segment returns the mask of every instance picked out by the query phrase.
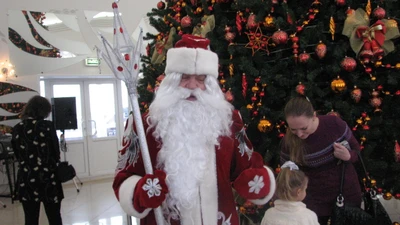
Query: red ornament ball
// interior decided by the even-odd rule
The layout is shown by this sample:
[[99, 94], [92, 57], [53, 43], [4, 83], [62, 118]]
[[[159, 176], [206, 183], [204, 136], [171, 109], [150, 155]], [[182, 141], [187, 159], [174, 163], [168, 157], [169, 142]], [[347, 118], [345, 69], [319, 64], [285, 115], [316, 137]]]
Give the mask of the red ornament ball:
[[320, 60], [321, 59], [324, 58], [327, 52], [327, 46], [323, 43], [320, 40], [320, 43], [316, 46], [315, 50], [316, 54]]
[[352, 90], [351, 94], [351, 98], [357, 103], [359, 102], [362, 96], [362, 92], [361, 89], [360, 89], [356, 87]]
[[344, 6], [346, 4], [346, 0], [336, 0], [336, 4], [339, 6]]
[[386, 15], [386, 11], [382, 8], [378, 6], [373, 12], [373, 15], [378, 19], [383, 19]]
[[279, 30], [273, 33], [275, 34], [272, 35], [272, 39], [275, 44], [285, 44], [288, 40], [288, 35], [285, 31]]
[[231, 32], [226, 32], [226, 34], [224, 36], [226, 40], [230, 42], [233, 41], [234, 37], [235, 39], [235, 34]]
[[303, 84], [299, 83], [296, 87], [296, 92], [302, 95], [304, 95], [305, 91], [305, 86]]
[[192, 21], [191, 17], [187, 16], [184, 16], [181, 20], [181, 25], [183, 28], [190, 27], [192, 23]]
[[345, 71], [350, 72], [354, 71], [357, 65], [357, 64], [356, 60], [351, 57], [347, 57], [347, 56], [342, 60], [341, 65], [341, 66]]
[[370, 101], [370, 105], [374, 107], [378, 107], [382, 104], [382, 100], [379, 98], [372, 98]]
[[400, 199], [400, 193], [396, 193], [398, 194], [395, 194], [395, 198], [398, 199]]
[[302, 63], [307, 63], [310, 57], [310, 55], [308, 53], [304, 52], [305, 53], [301, 53], [299, 56], [299, 61]]
[[162, 1], [161, 1], [157, 3], [157, 8], [161, 10], [165, 9], [165, 5], [166, 6], [164, 2]]
[[255, 29], [257, 27], [258, 23], [256, 21], [256, 15], [252, 13], [251, 13], [248, 18], [247, 21], [247, 28], [250, 30]]

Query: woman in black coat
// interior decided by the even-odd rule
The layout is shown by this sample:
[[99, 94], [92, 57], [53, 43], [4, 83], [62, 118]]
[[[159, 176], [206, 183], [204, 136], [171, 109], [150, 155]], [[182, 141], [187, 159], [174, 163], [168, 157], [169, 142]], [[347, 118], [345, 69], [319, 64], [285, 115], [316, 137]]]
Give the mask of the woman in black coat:
[[51, 113], [51, 103], [45, 98], [38, 95], [33, 97], [28, 101], [21, 114], [22, 121], [15, 125], [12, 131], [12, 146], [19, 164], [16, 187], [17, 197], [21, 202], [23, 206], [25, 217], [25, 225], [38, 225], [40, 210], [40, 203], [43, 203], [46, 213], [50, 225], [62, 225], [61, 212], [60, 214], [61, 205], [61, 201], [64, 197], [61, 182], [57, 179], [56, 170], [57, 165], [60, 161], [60, 152], [58, 139], [54, 125], [52, 121], [44, 120]]

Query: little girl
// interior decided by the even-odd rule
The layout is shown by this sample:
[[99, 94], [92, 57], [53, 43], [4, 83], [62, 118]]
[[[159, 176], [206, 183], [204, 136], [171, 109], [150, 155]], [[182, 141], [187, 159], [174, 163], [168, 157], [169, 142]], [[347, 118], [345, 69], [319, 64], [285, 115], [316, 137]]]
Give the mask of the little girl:
[[291, 161], [287, 161], [281, 166], [281, 170], [276, 179], [276, 195], [278, 199], [274, 201], [274, 207], [267, 210], [260, 225], [288, 225], [286, 224], [295, 225], [319, 225], [317, 215], [312, 211], [306, 208], [305, 204], [301, 202], [306, 196], [306, 191], [308, 184], [308, 177], [301, 171], [299, 169], [297, 165]]

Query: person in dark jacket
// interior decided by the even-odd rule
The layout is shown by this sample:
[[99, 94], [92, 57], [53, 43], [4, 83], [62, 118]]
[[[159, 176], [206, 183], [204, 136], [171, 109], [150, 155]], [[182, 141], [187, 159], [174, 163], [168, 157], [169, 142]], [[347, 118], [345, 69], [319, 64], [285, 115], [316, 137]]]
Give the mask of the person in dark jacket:
[[19, 164], [16, 188], [17, 198], [22, 202], [25, 218], [25, 225], [38, 225], [40, 210], [40, 204], [43, 203], [48, 220], [50, 225], [62, 225], [62, 220], [60, 211], [61, 207], [61, 202], [64, 197], [61, 182], [57, 179], [56, 168], [60, 160], [60, 155], [59, 142], [53, 122], [44, 119], [51, 113], [51, 104], [46, 98], [36, 95], [29, 100], [25, 106], [21, 114], [21, 122], [14, 126], [12, 133], [12, 146]]
[[[286, 105], [284, 109], [284, 113], [288, 126], [286, 134], [282, 142], [281, 163], [290, 160], [296, 163], [300, 168], [309, 178], [306, 198], [303, 201], [307, 207], [316, 213], [320, 224], [326, 225], [331, 215], [336, 198], [339, 193], [342, 174], [343, 163], [347, 164], [345, 168], [345, 178], [343, 188], [343, 192], [346, 204], [359, 207], [361, 206], [361, 189], [356, 170], [353, 164], [358, 160], [359, 144], [353, 135], [352, 131], [344, 121], [337, 116], [329, 115], [325, 115], [317, 116], [312, 105], [308, 99], [304, 97], [293, 97]], [[344, 142], [349, 144], [343, 145]]]

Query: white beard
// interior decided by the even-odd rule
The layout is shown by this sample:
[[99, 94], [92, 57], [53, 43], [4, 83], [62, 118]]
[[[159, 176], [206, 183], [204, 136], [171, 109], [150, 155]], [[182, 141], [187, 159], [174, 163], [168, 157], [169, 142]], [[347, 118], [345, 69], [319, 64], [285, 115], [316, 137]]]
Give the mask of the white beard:
[[[170, 215], [173, 214], [179, 215], [179, 210], [181, 207], [190, 208], [199, 203], [199, 186], [205, 175], [204, 172], [211, 154], [215, 154], [215, 146], [219, 146], [218, 137], [225, 135], [230, 135], [230, 126], [232, 123], [232, 105], [226, 101], [221, 91], [218, 97], [211, 93], [197, 89], [193, 91], [180, 87], [168, 88], [161, 85], [153, 102], [150, 107], [148, 121], [151, 127], [155, 128], [153, 134], [157, 140], [161, 140], [162, 146], [157, 159], [157, 167], [165, 171], [167, 175], [166, 182], [170, 191], [167, 196], [166, 205]], [[189, 101], [185, 99], [191, 95], [195, 95], [198, 101]]]

